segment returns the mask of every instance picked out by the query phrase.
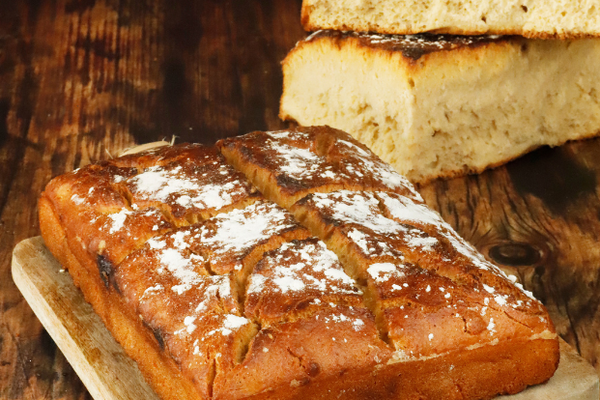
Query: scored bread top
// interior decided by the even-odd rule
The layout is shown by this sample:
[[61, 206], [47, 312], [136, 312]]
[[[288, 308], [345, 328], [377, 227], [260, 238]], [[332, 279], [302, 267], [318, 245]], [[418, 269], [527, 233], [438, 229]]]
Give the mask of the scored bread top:
[[336, 255], [325, 246], [323, 242], [315, 238], [284, 243], [279, 249], [268, 252], [256, 266], [249, 280], [246, 296], [245, 310], [248, 315], [256, 318], [265, 326], [285, 320], [296, 319], [310, 310], [327, 308], [334, 304], [342, 304], [355, 307], [363, 308], [362, 293], [352, 278], [346, 274]]
[[[220, 141], [214, 149], [199, 145], [170, 146], [85, 167], [51, 181], [43, 195], [65, 227], [66, 243], [90, 275], [97, 276], [106, 290], [117, 293], [157, 340], [157, 345], [178, 364], [183, 374], [192, 381], [201, 398], [240, 398], [269, 393], [299, 393], [312, 382], [328, 382], [349, 370], [364, 377], [399, 362], [426, 359], [510, 340], [557, 339], [545, 308], [462, 239], [434, 212], [429, 210], [411, 184], [349, 135], [324, 126], [275, 132], [259, 132]], [[545, 371], [539, 379], [546, 380], [553, 371]]]
[[[249, 185], [242, 175], [223, 162], [222, 158], [214, 148], [194, 146], [187, 146], [178, 152], [167, 151], [163, 154], [150, 153], [138, 161], [137, 168], [144, 168], [136, 175], [124, 181], [125, 185], [130, 196], [131, 206], [143, 208], [154, 206], [165, 208], [179, 226], [204, 220], [224, 209], [258, 196], [255, 190]], [[135, 156], [126, 157], [126, 162], [121, 161], [115, 162], [121, 165], [132, 162]]]
[[341, 189], [357, 190], [368, 189], [378, 189], [401, 193], [416, 198], [421, 198], [406, 178], [400, 175], [376, 156], [365, 146], [344, 132], [331, 128], [306, 127], [296, 130], [273, 132], [253, 132], [237, 138], [225, 139], [219, 142], [219, 149], [232, 165], [246, 174], [263, 194], [285, 208], [289, 208], [298, 200], [313, 192], [328, 192]]

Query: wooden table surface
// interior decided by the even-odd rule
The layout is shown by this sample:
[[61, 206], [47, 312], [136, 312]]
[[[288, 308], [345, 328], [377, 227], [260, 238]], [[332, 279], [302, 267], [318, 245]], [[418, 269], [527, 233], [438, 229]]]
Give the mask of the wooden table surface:
[[[34, 315], [10, 278], [11, 250], [21, 240], [39, 234], [36, 200], [50, 178], [94, 161], [106, 159], [135, 144], [175, 137], [177, 142], [190, 141], [211, 143], [220, 138], [256, 130], [286, 128], [277, 115], [282, 78], [279, 64], [293, 44], [305, 35], [300, 25], [300, 0], [247, 0], [243, 1], [203, 0], [2, 0], [0, 6], [0, 399], [86, 399], [90, 396]], [[560, 334], [600, 371], [600, 243], [600, 138], [568, 144], [556, 149], [542, 148], [500, 168], [478, 175], [446, 181], [437, 181], [420, 189], [429, 204], [494, 262], [513, 268], [531, 291], [547, 305]]]

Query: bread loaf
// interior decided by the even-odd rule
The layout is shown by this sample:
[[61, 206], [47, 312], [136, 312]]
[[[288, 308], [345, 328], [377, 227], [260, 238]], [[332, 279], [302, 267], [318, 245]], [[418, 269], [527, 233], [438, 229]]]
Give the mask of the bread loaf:
[[47, 246], [71, 274], [76, 284], [161, 397], [184, 399], [475, 399], [516, 392], [550, 378], [558, 364], [557, 335], [543, 305], [480, 255], [431, 210], [407, 181], [348, 134], [324, 126], [275, 132], [257, 132], [219, 142], [216, 148], [197, 145], [168, 146], [91, 165], [51, 180], [40, 199], [40, 225]]
[[504, 35], [518, 35], [530, 38], [579, 38], [589, 36], [600, 36], [600, 8], [595, 0], [566, 1], [538, 0], [511, 1], [505, 0], [469, 0], [463, 1], [447, 0], [304, 0], [302, 6], [302, 22], [306, 30], [332, 29], [343, 31], [371, 32], [387, 34], [413, 34], [426, 32], [465, 35], [499, 34]]
[[295, 120], [301, 125], [328, 125], [350, 133], [414, 183], [422, 183], [438, 177], [451, 177], [477, 172], [502, 164], [542, 145], [558, 146], [567, 141], [600, 134], [600, 39], [565, 41], [531, 40], [515, 37], [467, 37], [422, 35], [412, 36], [388, 36], [322, 31], [300, 42], [283, 61], [284, 84], [280, 113], [282, 119]]

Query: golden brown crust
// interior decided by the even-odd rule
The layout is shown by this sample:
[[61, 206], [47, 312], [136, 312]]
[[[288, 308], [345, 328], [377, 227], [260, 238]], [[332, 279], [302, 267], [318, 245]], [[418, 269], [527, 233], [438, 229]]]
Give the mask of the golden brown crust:
[[[489, 399], [496, 395], [488, 383], [493, 381], [503, 388], [500, 394], [509, 394], [516, 393], [524, 389], [523, 380], [543, 382], [545, 376], [557, 366], [556, 352], [558, 348], [554, 340], [538, 339], [523, 342], [519, 340], [476, 348], [467, 352], [450, 353], [437, 358], [393, 364], [388, 370], [382, 370], [375, 383], [380, 385], [376, 390], [385, 398], [403, 398], [459, 399], [476, 398]], [[400, 377], [400, 382], [390, 379], [390, 376]], [[435, 376], [432, 384], [427, 377]], [[496, 358], [495, 354], [503, 354], [503, 358]], [[536, 357], [538, 362], [533, 362]]]
[[[172, 174], [176, 170], [175, 180], [190, 183], [201, 169], [209, 185], [216, 182], [201, 164], [204, 156], [223, 162], [216, 150], [192, 146], [165, 148], [92, 166], [54, 180], [40, 199], [40, 225], [47, 245], [69, 272], [114, 336], [132, 357], [155, 390], [164, 398], [206, 399], [273, 398], [289, 399], [312, 398], [437, 398], [443, 389], [457, 398], [486, 398], [502, 392], [513, 392], [548, 379], [559, 361], [556, 335], [544, 309], [484, 261], [422, 204], [422, 200], [409, 184], [363, 146], [341, 131], [323, 127], [247, 135], [219, 143], [227, 158], [253, 181], [274, 179], [275, 185], [267, 196], [289, 204], [304, 196], [290, 210], [322, 240], [317, 239], [284, 208], [263, 198], [240, 173], [211, 163], [227, 180], [230, 191], [216, 191], [218, 206], [204, 215], [195, 202], [182, 201], [178, 191], [164, 196], [166, 181], [145, 192], [146, 196], [164, 199], [171, 206], [137, 200], [131, 184], [144, 172]], [[181, 215], [198, 215], [198, 220], [177, 219], [168, 211], [176, 203], [184, 206]], [[318, 161], [303, 185], [297, 163], [308, 166], [307, 160]], [[90, 229], [98, 229], [105, 246], [93, 245]], [[401, 230], [393, 234], [378, 231], [382, 221]], [[296, 158], [276, 158], [280, 145]], [[77, 212], [84, 218], [111, 220], [111, 224], [77, 220]], [[527, 357], [527, 371], [514, 363], [520, 357]], [[367, 207], [353, 207], [348, 199], [366, 202]], [[432, 377], [440, 375], [442, 385], [431, 385]], [[233, 196], [236, 187], [244, 190], [238, 199]], [[154, 213], [165, 221], [163, 226], [153, 219]]]
[[168, 214], [177, 226], [184, 226], [204, 220], [235, 207], [239, 207], [243, 204], [250, 204], [261, 196], [248, 184], [241, 174], [225, 163], [222, 157], [215, 148], [202, 146], [185, 145], [185, 146], [169, 146], [155, 152], [145, 153], [141, 156], [131, 155], [113, 162], [123, 165], [135, 165], [139, 173], [124, 182], [130, 202], [140, 208], [158, 207]]
[[379, 363], [389, 359], [391, 352], [379, 338], [371, 316], [367, 310], [341, 306], [331, 308], [325, 307], [310, 317], [301, 320], [274, 325], [262, 330], [251, 345], [247, 357], [233, 372], [223, 386], [215, 389], [215, 397], [224, 399], [251, 398], [287, 399], [292, 398], [332, 398], [344, 393], [336, 390], [331, 381], [338, 379], [346, 382], [337, 385], [344, 390], [351, 390], [355, 385], [346, 379], [346, 374], [353, 376], [369, 376]]
[[[513, 286], [497, 268], [486, 261], [434, 213], [426, 208], [420, 198], [407, 189], [404, 194], [380, 184], [361, 186], [373, 192], [361, 192], [358, 186], [320, 187], [316, 190], [299, 190], [304, 197], [290, 208], [296, 217], [338, 254], [350, 275], [358, 281], [365, 292], [365, 301], [376, 316], [380, 336], [395, 346], [397, 357], [428, 357], [458, 348], [467, 349], [474, 346], [519, 338], [525, 341], [537, 335], [555, 335], [547, 313], [541, 305]], [[307, 128], [296, 128], [286, 132], [261, 134], [261, 146], [247, 144], [252, 135], [220, 142], [226, 157], [260, 187], [269, 181], [268, 196], [286, 207], [301, 195], [289, 196], [289, 177], [297, 173], [297, 164], [314, 165], [324, 160], [309, 155], [290, 154], [277, 158], [276, 154], [292, 140], [302, 148], [319, 148], [315, 140], [303, 141], [301, 135]], [[344, 173], [331, 167], [330, 183]], [[227, 153], [237, 145], [243, 148], [243, 154]], [[377, 157], [369, 152], [367, 159], [373, 160]], [[343, 138], [350, 143], [357, 143], [353, 139]], [[320, 165], [317, 171], [321, 174], [324, 169]], [[331, 128], [310, 128], [326, 131]], [[330, 147], [339, 151], [342, 146]]]
[[352, 138], [348, 133], [328, 127], [320, 126], [299, 128], [275, 132], [253, 132], [242, 137], [221, 140], [217, 144], [227, 161], [246, 174], [265, 196], [288, 209], [298, 200], [313, 192], [328, 192], [345, 189], [350, 190], [361, 190], [376, 189], [394, 191], [413, 196], [418, 196], [408, 181], [376, 156], [365, 146]]
[[348, 263], [354, 260], [353, 270], [355, 278], [367, 284], [374, 311], [385, 333], [398, 350], [403, 349], [409, 356], [424, 356], [496, 340], [500, 341], [519, 336], [524, 338], [545, 332], [550, 317], [541, 305], [510, 284], [494, 266], [483, 259], [445, 224], [438, 215], [422, 204], [395, 193], [338, 191], [326, 194], [311, 194], [294, 205], [292, 210], [299, 219], [321, 237]]
[[[198, 400], [198, 395], [191, 382], [183, 377], [177, 365], [162, 349], [154, 336], [141, 322], [139, 318], [125, 304], [122, 298], [113, 291], [108, 291], [99, 276], [89, 272], [95, 269], [95, 265], [84, 265], [82, 261], [75, 256], [67, 242], [66, 236], [56, 212], [52, 204], [44, 194], [40, 199], [39, 204], [40, 227], [46, 245], [64, 268], [68, 270], [76, 286], [80, 288], [87, 302], [89, 302], [118, 342], [122, 345], [127, 354], [136, 361], [140, 370], [148, 382], [160, 397], [167, 398], [174, 395], [177, 399]], [[163, 379], [166, 375], [170, 379]]]
[[244, 310], [247, 315], [259, 321], [263, 327], [291, 320], [297, 320], [331, 304], [364, 308], [361, 291], [354, 282], [344, 271], [336, 256], [320, 241], [315, 238], [296, 240], [285, 243], [277, 249], [267, 252], [255, 267], [247, 285]]

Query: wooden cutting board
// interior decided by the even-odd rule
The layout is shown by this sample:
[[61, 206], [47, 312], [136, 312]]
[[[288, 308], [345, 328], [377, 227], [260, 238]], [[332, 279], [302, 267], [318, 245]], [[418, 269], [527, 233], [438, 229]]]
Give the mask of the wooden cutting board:
[[[124, 352], [120, 345], [116, 342], [74, 284], [69, 275], [54, 258], [45, 246], [41, 236], [21, 241], [14, 250], [12, 261], [12, 275], [17, 286], [35, 313], [95, 399], [116, 400], [158, 400], [158, 397], [146, 383], [136, 365]], [[497, 397], [503, 400], [599, 400], [599, 380], [595, 370], [565, 343], [561, 341], [561, 362], [556, 374], [548, 383], [530, 388], [516, 395]]]

